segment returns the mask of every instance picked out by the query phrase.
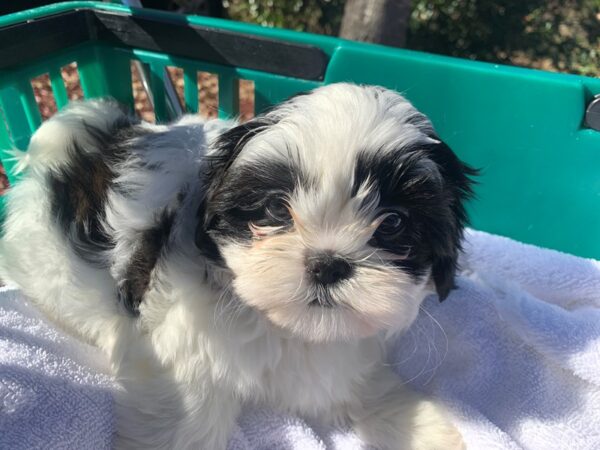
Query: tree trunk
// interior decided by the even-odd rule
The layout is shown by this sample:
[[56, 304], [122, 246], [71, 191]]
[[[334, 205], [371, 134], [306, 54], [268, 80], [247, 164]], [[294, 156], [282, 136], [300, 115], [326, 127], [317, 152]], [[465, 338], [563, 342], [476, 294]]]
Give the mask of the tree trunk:
[[370, 42], [399, 47], [404, 47], [406, 40], [406, 34], [411, 7], [410, 0], [347, 0], [344, 11], [340, 33], [340, 37], [353, 40]]

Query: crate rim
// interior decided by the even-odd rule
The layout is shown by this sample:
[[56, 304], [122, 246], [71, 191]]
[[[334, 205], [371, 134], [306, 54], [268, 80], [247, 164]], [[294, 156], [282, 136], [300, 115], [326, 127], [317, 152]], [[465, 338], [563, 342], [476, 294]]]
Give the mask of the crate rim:
[[157, 10], [133, 8], [116, 4], [93, 1], [67, 1], [0, 16], [0, 29], [24, 22], [28, 23], [38, 19], [70, 11], [90, 10], [95, 11], [103, 11], [160, 20], [183, 25], [189, 25], [224, 30], [235, 33], [252, 35], [285, 42], [292, 42], [319, 47], [331, 60], [339, 49], [357, 49], [385, 55], [400, 55], [407, 60], [429, 61], [449, 66], [461, 66], [469, 69], [488, 73], [492, 72], [520, 77], [533, 77], [559, 82], [573, 83], [574, 81], [583, 84], [588, 91], [590, 100], [600, 92], [600, 79], [576, 74], [552, 72], [531, 68], [474, 60], [370, 43], [352, 41], [341, 38], [240, 22], [224, 19], [182, 14]]

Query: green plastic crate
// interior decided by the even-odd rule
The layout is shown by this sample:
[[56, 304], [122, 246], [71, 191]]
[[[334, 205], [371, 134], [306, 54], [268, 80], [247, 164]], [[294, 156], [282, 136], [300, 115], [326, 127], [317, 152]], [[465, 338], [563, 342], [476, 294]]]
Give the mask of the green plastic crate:
[[[219, 74], [219, 114], [226, 117], [238, 113], [237, 80], [254, 81], [256, 113], [296, 93], [324, 84], [342, 81], [381, 85], [398, 90], [430, 117], [443, 139], [467, 162], [482, 169], [476, 199], [469, 207], [474, 228], [587, 257], [600, 258], [600, 132], [584, 127], [585, 106], [600, 92], [600, 80], [469, 61], [289, 31], [270, 29], [222, 20], [181, 16], [147, 10], [137, 10], [104, 3], [72, 2], [44, 7], [0, 18], [0, 149], [26, 148], [31, 134], [42, 123], [29, 79], [48, 72], [58, 108], [64, 107], [67, 97], [59, 68], [76, 61], [85, 97], [111, 96], [132, 106], [130, 62], [133, 58], [148, 65], [158, 121], [167, 119], [162, 75], [166, 66], [182, 67], [185, 81], [185, 106], [189, 112], [198, 112], [197, 71]], [[12, 161], [4, 159], [11, 183], [19, 181], [10, 175]]]

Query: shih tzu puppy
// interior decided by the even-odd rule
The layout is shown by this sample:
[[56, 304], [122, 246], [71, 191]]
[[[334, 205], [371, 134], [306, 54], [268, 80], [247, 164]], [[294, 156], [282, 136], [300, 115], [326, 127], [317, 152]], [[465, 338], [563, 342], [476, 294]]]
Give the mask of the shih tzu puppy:
[[442, 300], [453, 287], [459, 246], [466, 218], [463, 202], [471, 194], [471, 170], [437, 136], [429, 120], [398, 93], [379, 87], [333, 84], [293, 98], [245, 124], [186, 116], [169, 126], [142, 123], [107, 101], [76, 102], [42, 125], [32, 138], [28, 151], [17, 155], [23, 178], [9, 193], [7, 217], [0, 246], [0, 276], [15, 282], [31, 300], [54, 321], [107, 352], [122, 388], [117, 397], [118, 447], [127, 448], [224, 450], [242, 405], [261, 404], [326, 423], [351, 426], [365, 442], [381, 449], [462, 449], [462, 439], [439, 406], [406, 388], [385, 362], [384, 341], [410, 327], [426, 294], [435, 290]]

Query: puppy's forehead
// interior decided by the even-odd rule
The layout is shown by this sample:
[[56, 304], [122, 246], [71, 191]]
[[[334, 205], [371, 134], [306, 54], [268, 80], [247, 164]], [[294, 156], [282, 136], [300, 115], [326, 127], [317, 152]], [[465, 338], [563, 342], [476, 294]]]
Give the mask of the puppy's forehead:
[[275, 123], [259, 134], [249, 142], [238, 157], [235, 165], [269, 161], [291, 165], [318, 184], [337, 183], [344, 180], [352, 181], [348, 176], [353, 172], [359, 158], [366, 153], [376, 154], [383, 158], [390, 153], [417, 145], [435, 142], [428, 136], [434, 134], [430, 122], [399, 94], [386, 89], [375, 87], [364, 87], [347, 84], [336, 84], [317, 89], [308, 94], [297, 97], [281, 105], [268, 115]]

